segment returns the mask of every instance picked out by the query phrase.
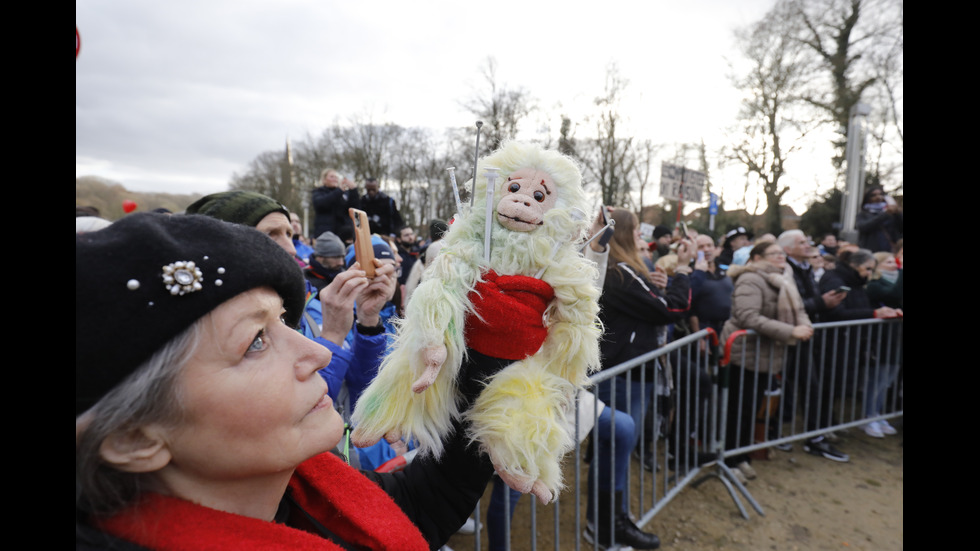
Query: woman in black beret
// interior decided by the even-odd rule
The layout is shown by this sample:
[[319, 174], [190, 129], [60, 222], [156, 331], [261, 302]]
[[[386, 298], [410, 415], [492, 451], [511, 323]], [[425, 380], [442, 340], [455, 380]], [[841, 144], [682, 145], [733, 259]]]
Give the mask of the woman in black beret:
[[304, 306], [305, 290], [299, 266], [279, 245], [255, 229], [198, 215], [170, 216], [148, 213], [129, 215], [105, 229], [76, 236], [76, 549], [434, 549], [442, 545], [468, 518], [493, 472], [488, 457], [468, 448], [461, 436], [448, 441], [442, 458], [418, 458], [401, 472], [383, 474], [357, 471], [330, 452], [345, 435], [345, 426], [316, 370], [330, 361], [330, 352], [294, 329]]

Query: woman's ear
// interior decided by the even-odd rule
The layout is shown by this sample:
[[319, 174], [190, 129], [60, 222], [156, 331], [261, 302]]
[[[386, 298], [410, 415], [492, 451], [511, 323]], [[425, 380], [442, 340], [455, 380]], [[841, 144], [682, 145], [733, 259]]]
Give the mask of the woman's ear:
[[120, 471], [135, 473], [153, 472], [161, 469], [169, 463], [172, 457], [164, 435], [165, 431], [157, 425], [152, 425], [123, 432], [112, 433], [100, 445], [100, 455], [104, 461]]

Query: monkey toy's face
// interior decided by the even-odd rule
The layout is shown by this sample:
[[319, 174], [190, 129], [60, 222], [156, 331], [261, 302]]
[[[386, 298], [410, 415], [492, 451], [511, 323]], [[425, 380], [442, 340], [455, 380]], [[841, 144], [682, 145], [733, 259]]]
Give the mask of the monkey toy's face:
[[497, 218], [501, 225], [513, 231], [529, 232], [544, 224], [544, 214], [552, 208], [557, 201], [557, 188], [549, 174], [532, 168], [522, 168], [511, 173], [504, 184], [504, 194], [497, 206]]

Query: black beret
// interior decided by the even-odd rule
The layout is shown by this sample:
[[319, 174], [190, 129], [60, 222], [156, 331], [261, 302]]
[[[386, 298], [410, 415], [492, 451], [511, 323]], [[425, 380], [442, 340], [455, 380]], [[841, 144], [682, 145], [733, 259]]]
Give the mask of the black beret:
[[137, 213], [128, 215], [102, 230], [76, 235], [76, 415], [85, 411], [168, 342], [200, 318], [231, 298], [251, 289], [267, 286], [272, 288], [283, 298], [286, 322], [291, 326], [297, 326], [305, 304], [305, 286], [301, 270], [295, 260], [269, 237], [253, 228], [199, 215], [171, 215], [152, 213]]

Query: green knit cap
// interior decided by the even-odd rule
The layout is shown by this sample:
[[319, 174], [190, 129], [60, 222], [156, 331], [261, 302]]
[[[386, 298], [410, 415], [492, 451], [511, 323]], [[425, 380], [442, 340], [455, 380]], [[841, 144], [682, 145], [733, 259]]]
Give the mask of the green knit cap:
[[186, 214], [201, 214], [225, 221], [255, 227], [267, 215], [273, 212], [281, 212], [289, 219], [289, 211], [283, 204], [265, 195], [256, 192], [239, 190], [235, 190], [208, 195], [195, 202], [186, 209]]

